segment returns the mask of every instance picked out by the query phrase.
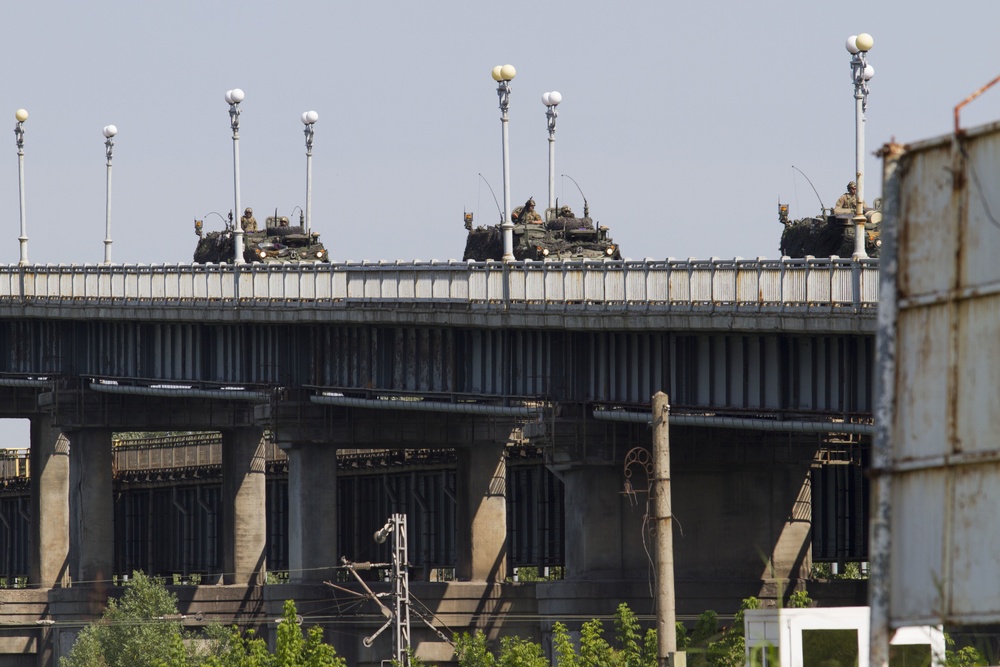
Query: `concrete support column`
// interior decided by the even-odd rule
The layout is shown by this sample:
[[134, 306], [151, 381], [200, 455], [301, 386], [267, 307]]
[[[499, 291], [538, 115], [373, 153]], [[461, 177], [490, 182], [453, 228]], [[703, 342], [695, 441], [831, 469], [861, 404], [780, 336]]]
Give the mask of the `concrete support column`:
[[[610, 465], [583, 465], [566, 469], [559, 474], [565, 485], [565, 536], [566, 578], [571, 579], [626, 579], [639, 574], [631, 571], [638, 567], [643, 576], [648, 567], [642, 547], [641, 518], [645, 512], [646, 494], [639, 495], [634, 499], [637, 504], [631, 514], [638, 518], [624, 527], [625, 514], [621, 467]], [[635, 560], [636, 551], [642, 560]]]
[[30, 535], [30, 563], [29, 584], [33, 587], [43, 588], [60, 587], [69, 583], [69, 441], [51, 422], [50, 417], [35, 417], [30, 419], [30, 452], [29, 456], [32, 481], [30, 495], [31, 518]]
[[264, 444], [261, 428], [237, 428], [223, 431], [222, 459], [223, 475], [223, 544], [224, 584], [258, 585], [264, 583], [266, 571], [266, 465]]
[[337, 448], [327, 444], [304, 444], [284, 447], [288, 458], [289, 575], [292, 582], [320, 582], [332, 579], [338, 562], [337, 527]]
[[70, 524], [69, 528], [71, 573], [74, 586], [105, 586], [109, 584], [113, 574], [114, 544], [114, 531], [112, 433], [110, 429], [84, 429], [69, 433], [70, 475]]
[[504, 457], [505, 443], [479, 442], [469, 446], [458, 449], [457, 491], [457, 552], [456, 575], [459, 580], [468, 581], [502, 582], [507, 577], [506, 546], [507, 521], [506, 516], [506, 463]]

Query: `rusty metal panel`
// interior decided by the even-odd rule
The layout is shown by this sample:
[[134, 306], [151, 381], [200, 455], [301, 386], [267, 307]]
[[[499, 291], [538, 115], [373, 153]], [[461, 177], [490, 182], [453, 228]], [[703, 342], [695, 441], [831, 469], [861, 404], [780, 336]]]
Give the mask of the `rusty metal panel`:
[[1000, 532], [994, 529], [1000, 509], [1000, 447], [995, 433], [996, 389], [1000, 371], [1000, 240], [1000, 189], [994, 187], [1000, 175], [1000, 123], [914, 145], [891, 157], [886, 168], [898, 190], [898, 206], [887, 209], [887, 224], [896, 226], [898, 245], [887, 258], [898, 262], [892, 310], [896, 327], [880, 328], [879, 337], [895, 345], [895, 356], [882, 354], [879, 374], [892, 384], [888, 394], [894, 397], [884, 417], [890, 425], [876, 449], [888, 456], [887, 483], [892, 548], [888, 555], [888, 616], [893, 627], [919, 623], [980, 624], [1000, 622]]
[[629, 300], [627, 294], [627, 274], [620, 262], [612, 262], [609, 260], [602, 263], [603, 292], [603, 300], [608, 302], [617, 303], [624, 303]]
[[736, 294], [736, 275], [737, 271], [735, 262], [724, 260], [713, 260], [710, 265], [712, 274], [711, 285], [711, 295], [710, 300], [715, 303], [734, 303], [737, 301]]

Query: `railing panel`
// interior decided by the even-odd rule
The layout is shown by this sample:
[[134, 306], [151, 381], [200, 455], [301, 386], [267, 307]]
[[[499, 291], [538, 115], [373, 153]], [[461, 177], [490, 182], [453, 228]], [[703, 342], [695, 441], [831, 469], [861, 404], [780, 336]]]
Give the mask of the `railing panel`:
[[777, 303], [809, 309], [816, 306], [873, 305], [878, 302], [878, 261], [839, 259], [725, 260], [687, 260], [511, 262], [409, 262], [349, 263], [330, 265], [219, 265], [27, 266], [0, 266], [0, 299], [29, 300], [36, 306], [84, 300], [121, 301], [135, 307], [151, 301], [159, 306], [181, 305], [189, 301], [236, 301], [253, 308], [256, 302], [283, 301], [300, 303], [349, 299], [393, 302], [529, 303], [542, 308], [559, 308], [568, 303], [686, 306], [698, 304], [744, 308]]

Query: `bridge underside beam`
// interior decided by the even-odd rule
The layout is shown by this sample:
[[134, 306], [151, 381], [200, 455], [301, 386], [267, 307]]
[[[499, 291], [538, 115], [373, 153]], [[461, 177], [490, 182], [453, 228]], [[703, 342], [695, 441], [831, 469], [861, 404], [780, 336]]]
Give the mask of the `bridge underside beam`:
[[51, 414], [54, 424], [64, 429], [95, 428], [109, 428], [115, 431], [180, 431], [221, 430], [253, 425], [253, 405], [244, 401], [140, 396], [96, 393], [85, 389], [41, 393], [38, 397], [38, 410]]

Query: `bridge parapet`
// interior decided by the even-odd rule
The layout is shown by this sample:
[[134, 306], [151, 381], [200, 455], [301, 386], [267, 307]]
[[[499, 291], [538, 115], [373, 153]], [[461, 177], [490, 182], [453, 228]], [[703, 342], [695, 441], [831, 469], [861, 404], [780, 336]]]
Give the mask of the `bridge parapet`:
[[770, 307], [803, 311], [870, 308], [878, 303], [878, 260], [838, 259], [720, 260], [704, 260], [500, 262], [397, 262], [282, 265], [37, 265], [0, 267], [0, 303], [63, 307], [70, 303], [92, 303], [136, 307], [188, 306], [193, 302], [249, 307], [279, 304], [289, 308], [355, 303], [432, 305], [441, 304], [491, 308], [522, 305], [544, 310], [563, 309], [570, 305], [680, 310], [709, 305], [735, 312]]

